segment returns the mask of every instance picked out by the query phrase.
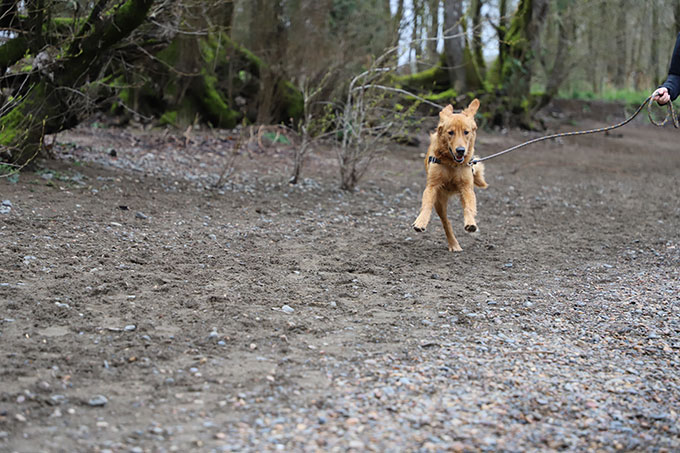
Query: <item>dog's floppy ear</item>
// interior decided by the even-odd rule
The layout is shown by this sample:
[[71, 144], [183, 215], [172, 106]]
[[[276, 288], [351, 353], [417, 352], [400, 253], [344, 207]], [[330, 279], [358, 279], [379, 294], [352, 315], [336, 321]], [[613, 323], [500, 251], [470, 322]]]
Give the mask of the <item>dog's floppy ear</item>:
[[463, 112], [465, 115], [470, 116], [474, 116], [478, 110], [480, 105], [480, 102], [476, 97], [468, 106]]
[[445, 107], [445, 108], [441, 110], [439, 114], [440, 120], [443, 120], [448, 118], [453, 115], [453, 106], [450, 104]]

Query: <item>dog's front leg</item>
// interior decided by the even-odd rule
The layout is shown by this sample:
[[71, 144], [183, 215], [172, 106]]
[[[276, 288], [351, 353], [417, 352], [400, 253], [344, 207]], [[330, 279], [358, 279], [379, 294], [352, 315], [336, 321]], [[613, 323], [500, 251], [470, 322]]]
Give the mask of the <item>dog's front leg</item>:
[[477, 231], [478, 228], [475, 221], [476, 211], [476, 197], [471, 185], [461, 190], [460, 196], [463, 209], [464, 219], [464, 225], [465, 231], [472, 233]]
[[420, 213], [413, 224], [413, 228], [418, 232], [424, 232], [430, 220], [432, 211], [437, 194], [437, 188], [429, 185], [425, 189], [423, 195]]

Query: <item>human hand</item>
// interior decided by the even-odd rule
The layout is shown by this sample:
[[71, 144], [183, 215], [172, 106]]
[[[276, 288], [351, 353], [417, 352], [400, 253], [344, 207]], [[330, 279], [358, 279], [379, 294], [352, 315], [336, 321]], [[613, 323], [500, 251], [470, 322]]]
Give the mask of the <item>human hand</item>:
[[660, 105], [664, 105], [670, 102], [670, 94], [668, 93], [668, 89], [665, 87], [661, 87], [654, 91], [652, 95], [652, 101], [656, 101]]

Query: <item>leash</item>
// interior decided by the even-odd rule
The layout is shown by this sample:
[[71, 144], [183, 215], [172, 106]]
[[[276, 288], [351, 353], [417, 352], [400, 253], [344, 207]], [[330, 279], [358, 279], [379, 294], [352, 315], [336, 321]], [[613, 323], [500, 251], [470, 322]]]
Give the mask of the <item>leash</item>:
[[542, 141], [556, 138], [573, 136], [604, 132], [619, 128], [631, 122], [641, 111], [647, 104], [649, 119], [651, 123], [658, 127], [662, 127], [666, 125], [671, 118], [675, 128], [680, 128], [680, 121], [675, 112], [672, 102], [668, 102], [668, 112], [662, 122], [657, 122], [653, 119], [652, 108], [652, 100], [653, 94], [643, 102], [629, 118], [617, 124], [606, 127], [588, 130], [570, 132], [554, 134], [533, 139], [528, 141], [488, 156], [473, 160], [467, 165], [472, 166], [476, 164], [502, 155], [516, 150], [523, 147]]

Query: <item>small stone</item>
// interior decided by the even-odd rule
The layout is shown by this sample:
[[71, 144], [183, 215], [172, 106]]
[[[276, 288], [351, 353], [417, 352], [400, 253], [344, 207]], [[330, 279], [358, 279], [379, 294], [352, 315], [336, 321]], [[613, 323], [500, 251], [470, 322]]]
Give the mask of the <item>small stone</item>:
[[27, 420], [25, 416], [21, 414], [16, 414], [15, 417], [16, 420], [23, 423], [24, 422], [28, 421]]
[[9, 208], [13, 207], [13, 205], [11, 201], [7, 199], [2, 201], [2, 206], [9, 207]]
[[282, 311], [288, 314], [290, 314], [294, 312], [295, 310], [291, 307], [288, 305], [283, 305], [281, 308]]
[[48, 403], [52, 405], [57, 405], [61, 404], [66, 401], [66, 397], [64, 395], [58, 394], [54, 394], [49, 397]]
[[135, 331], [136, 329], [136, 325], [126, 325], [124, 328], [124, 330], [129, 332], [131, 331]]
[[148, 219], [148, 216], [143, 213], [138, 211], [138, 212], [135, 213], [135, 217], [139, 219], [145, 220]]
[[108, 403], [108, 399], [104, 396], [102, 395], [98, 395], [88, 400], [88, 405], [92, 407], [100, 407], [104, 406]]

